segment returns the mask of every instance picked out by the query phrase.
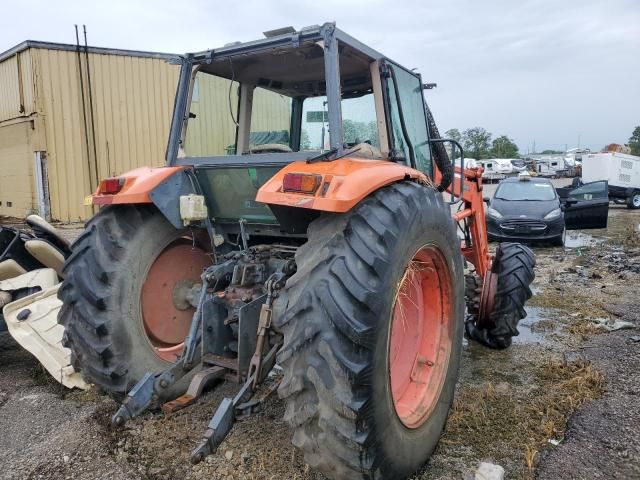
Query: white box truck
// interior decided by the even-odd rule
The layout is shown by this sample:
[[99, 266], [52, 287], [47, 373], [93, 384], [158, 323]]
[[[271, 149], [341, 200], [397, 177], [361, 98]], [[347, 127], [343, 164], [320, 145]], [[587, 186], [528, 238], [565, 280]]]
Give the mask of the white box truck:
[[640, 157], [616, 152], [595, 153], [582, 156], [582, 183], [588, 183], [607, 179], [609, 190], [609, 197], [617, 203], [625, 203], [630, 208], [636, 209], [640, 208]]

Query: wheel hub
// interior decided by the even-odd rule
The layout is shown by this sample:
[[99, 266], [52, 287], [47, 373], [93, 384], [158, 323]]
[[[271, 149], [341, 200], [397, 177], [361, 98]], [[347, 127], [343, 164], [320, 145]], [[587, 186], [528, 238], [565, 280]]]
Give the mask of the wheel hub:
[[441, 252], [433, 246], [426, 246], [416, 252], [405, 273], [398, 290], [392, 317], [389, 358], [390, 383], [395, 410], [402, 423], [408, 428], [416, 428], [423, 424], [429, 416], [437, 403], [446, 375], [453, 338], [452, 312], [451, 308], [452, 296], [451, 277], [447, 263]]
[[141, 309], [144, 332], [157, 354], [165, 360], [174, 361], [182, 350], [184, 341], [190, 326], [194, 310], [187, 300], [187, 291], [198, 281], [204, 268], [212, 262], [203, 250], [193, 246], [191, 238], [180, 238], [169, 245], [161, 252], [150, 267], [141, 291]]
[[485, 275], [482, 287], [482, 291], [480, 297], [480, 301], [478, 317], [476, 320], [476, 324], [479, 328], [487, 324], [489, 318], [495, 307], [495, 300], [497, 289], [497, 285], [498, 275], [493, 273], [490, 268]]

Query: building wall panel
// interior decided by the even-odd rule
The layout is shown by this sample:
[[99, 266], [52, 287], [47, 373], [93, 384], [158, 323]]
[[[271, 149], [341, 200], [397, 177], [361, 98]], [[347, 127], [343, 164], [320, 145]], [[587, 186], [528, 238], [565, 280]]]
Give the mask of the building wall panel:
[[[237, 83], [234, 82], [230, 90], [230, 80], [203, 73], [198, 73], [190, 110], [197, 117], [189, 121], [185, 143], [185, 155], [190, 156], [200, 156], [223, 155], [233, 152], [227, 148], [233, 146], [235, 139], [238, 100], [237, 91]], [[291, 110], [291, 99], [260, 88], [254, 89], [251, 131], [268, 131], [289, 130]]]
[[31, 54], [29, 50], [25, 50], [6, 59], [0, 63], [0, 122], [24, 116], [28, 116], [35, 111], [34, 96], [34, 80], [31, 59]]
[[2, 87], [2, 93], [0, 96], [0, 121], [18, 117], [20, 114], [19, 110], [20, 104], [17, 61], [17, 57], [13, 56], [0, 63], [0, 84]]
[[[85, 220], [93, 214], [93, 208], [83, 205], [84, 198], [95, 190], [99, 179], [145, 165], [163, 165], [175, 89], [180, 68], [161, 59], [89, 53], [89, 64], [91, 75], [91, 92], [94, 118], [92, 127], [86, 57], [82, 53], [79, 60], [76, 52], [40, 49], [36, 51], [39, 80], [38, 97], [44, 114], [51, 190], [51, 210], [53, 219], [65, 221]], [[79, 61], [82, 69], [86, 123], [84, 117]], [[95, 146], [92, 138], [95, 129]]]
[[[35, 189], [31, 174], [34, 152], [41, 149], [47, 154], [51, 215], [53, 220], [68, 221], [86, 220], [94, 214], [94, 207], [84, 205], [84, 198], [95, 191], [99, 179], [120, 174], [143, 165], [163, 166], [179, 70], [178, 66], [168, 64], [163, 58], [141, 57], [95, 52], [89, 53], [88, 64], [85, 54], [66, 49], [31, 47], [0, 62], [0, 128], [10, 127], [0, 139], [0, 151], [17, 164], [0, 175], [5, 179], [2, 188], [16, 199], [11, 211], [19, 216], [36, 208]], [[235, 138], [235, 125], [229, 120], [229, 81], [207, 76], [211, 80], [201, 85], [199, 99], [191, 106], [198, 119], [192, 122], [188, 134], [198, 137], [193, 155], [224, 154]], [[278, 95], [256, 90], [252, 131], [289, 130], [290, 101]], [[231, 92], [231, 103], [235, 113], [238, 96], [234, 87]], [[91, 74], [92, 111], [90, 104], [87, 67]], [[31, 115], [30, 120], [18, 127], [12, 125], [22, 121], [19, 117]], [[20, 133], [8, 140], [7, 132]], [[16, 143], [17, 139], [23, 143], [20, 148]], [[16, 175], [24, 175], [18, 182]], [[21, 101], [25, 108], [20, 112]]]
[[34, 211], [34, 203], [35, 195], [33, 179], [34, 147], [32, 143], [33, 124], [30, 120], [0, 127], [0, 215], [22, 218]]

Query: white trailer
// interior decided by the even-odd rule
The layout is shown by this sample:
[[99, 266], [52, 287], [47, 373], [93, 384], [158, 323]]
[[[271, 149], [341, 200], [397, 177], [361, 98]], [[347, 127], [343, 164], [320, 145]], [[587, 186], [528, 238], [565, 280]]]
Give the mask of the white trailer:
[[564, 176], [566, 175], [568, 168], [564, 158], [559, 156], [557, 157], [544, 157], [535, 159], [535, 170], [538, 176], [550, 177], [554, 178]]
[[617, 203], [626, 203], [628, 207], [636, 209], [640, 208], [640, 157], [632, 155], [614, 152], [607, 153], [595, 153], [582, 156], [582, 183], [589, 183], [595, 181], [604, 180], [608, 181], [609, 191], [609, 197]]
[[483, 159], [477, 161], [477, 164], [482, 167], [484, 171], [482, 176], [484, 180], [491, 182], [494, 180], [502, 180], [509, 174], [513, 173], [513, 167], [509, 159]]

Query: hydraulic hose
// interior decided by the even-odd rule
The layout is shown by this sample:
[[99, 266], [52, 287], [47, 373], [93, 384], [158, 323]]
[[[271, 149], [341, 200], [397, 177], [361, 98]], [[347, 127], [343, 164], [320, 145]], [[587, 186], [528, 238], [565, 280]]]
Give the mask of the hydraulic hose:
[[[454, 174], [454, 168], [444, 145], [442, 142], [434, 142], [432, 151], [435, 162], [442, 175], [441, 183], [437, 187], [438, 191], [442, 192], [450, 186], [453, 180]], [[441, 138], [433, 116], [428, 106], [426, 106], [428, 128], [429, 130], [429, 137], [432, 139], [439, 139]]]

